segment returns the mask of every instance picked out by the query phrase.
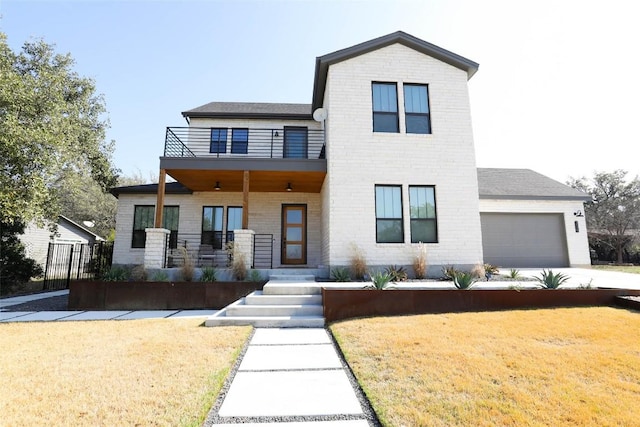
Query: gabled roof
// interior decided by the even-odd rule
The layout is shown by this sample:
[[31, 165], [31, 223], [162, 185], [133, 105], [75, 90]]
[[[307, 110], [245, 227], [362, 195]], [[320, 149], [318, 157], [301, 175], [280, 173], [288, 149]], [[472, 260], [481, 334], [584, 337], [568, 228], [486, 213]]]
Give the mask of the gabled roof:
[[222, 102], [212, 102], [181, 113], [186, 118], [255, 118], [278, 119], [297, 119], [312, 120], [311, 104], [275, 103]]
[[98, 241], [104, 241], [105, 239], [93, 232], [87, 228], [62, 215], [59, 215], [58, 223], [64, 222], [71, 226], [71, 228], [74, 228], [79, 231], [87, 234], [91, 236], [93, 236], [94, 239]]
[[591, 196], [529, 169], [477, 168], [479, 195], [481, 199], [539, 200], [564, 200], [591, 201]]
[[[155, 184], [147, 184], [131, 186], [116, 187], [111, 189], [109, 193], [113, 194], [117, 199], [120, 194], [157, 194], [158, 184], [154, 183]], [[170, 182], [165, 184], [165, 194], [192, 194], [192, 191], [185, 187], [180, 182]]]
[[328, 70], [329, 66], [370, 52], [393, 44], [398, 43], [430, 56], [467, 72], [468, 78], [471, 78], [479, 68], [479, 64], [466, 58], [432, 44], [401, 31], [399, 31], [371, 40], [367, 41], [351, 47], [336, 51], [316, 58], [316, 63], [312, 106], [314, 110], [322, 106]]

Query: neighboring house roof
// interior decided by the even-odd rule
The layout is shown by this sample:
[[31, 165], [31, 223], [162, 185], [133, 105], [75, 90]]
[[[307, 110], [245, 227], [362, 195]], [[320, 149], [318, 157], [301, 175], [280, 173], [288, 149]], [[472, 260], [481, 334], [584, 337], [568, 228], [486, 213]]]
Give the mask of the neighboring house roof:
[[401, 44], [458, 68], [464, 70], [467, 74], [469, 80], [477, 71], [480, 65], [475, 62], [401, 31], [398, 31], [393, 33], [324, 55], [316, 58], [316, 63], [312, 106], [313, 110], [322, 106], [328, 70], [329, 66], [370, 52], [397, 43]]
[[[117, 199], [122, 194], [157, 194], [158, 184], [154, 183], [155, 184], [147, 184], [131, 186], [116, 187], [111, 189], [110, 191]], [[165, 194], [192, 194], [192, 191], [185, 187], [180, 182], [170, 182], [165, 184]]]
[[81, 225], [62, 215], [59, 215], [58, 223], [64, 222], [68, 225], [80, 232], [85, 233], [89, 235], [94, 239], [98, 241], [105, 241], [105, 239], [93, 232], [89, 229]]
[[312, 120], [311, 104], [276, 103], [220, 102], [212, 102], [181, 113], [186, 118], [256, 118], [279, 119], [297, 119]]
[[570, 200], [591, 201], [591, 196], [529, 169], [477, 168], [479, 195], [480, 199], [552, 200]]

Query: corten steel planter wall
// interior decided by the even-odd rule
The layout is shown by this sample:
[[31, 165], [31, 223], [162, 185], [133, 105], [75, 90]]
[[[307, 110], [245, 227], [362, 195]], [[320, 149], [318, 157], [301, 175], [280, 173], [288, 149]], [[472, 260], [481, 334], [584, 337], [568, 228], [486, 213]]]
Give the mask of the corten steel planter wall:
[[128, 282], [72, 281], [70, 285], [68, 304], [68, 309], [97, 310], [147, 310], [170, 309], [220, 309], [255, 290], [261, 290], [266, 282]]
[[616, 295], [640, 295], [640, 290], [608, 289], [563, 289], [549, 290], [543, 289], [523, 290], [367, 290], [343, 290], [322, 288], [324, 315], [327, 322], [351, 318], [377, 316], [480, 311], [532, 308], [616, 305]]

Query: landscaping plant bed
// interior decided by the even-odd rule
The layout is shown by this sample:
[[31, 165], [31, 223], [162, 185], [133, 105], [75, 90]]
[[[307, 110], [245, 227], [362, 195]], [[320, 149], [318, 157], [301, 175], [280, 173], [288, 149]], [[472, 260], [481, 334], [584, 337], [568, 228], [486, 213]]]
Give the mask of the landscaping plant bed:
[[494, 289], [452, 290], [448, 289], [420, 290], [375, 290], [322, 288], [325, 320], [329, 322], [345, 319], [363, 317], [437, 313], [486, 311], [514, 309], [587, 306], [612, 306], [617, 304], [616, 296], [640, 296], [640, 290], [612, 289], [525, 289], [518, 290], [504, 289]]
[[86, 281], [71, 281], [69, 292], [68, 308], [75, 310], [151, 310], [174, 309], [220, 309], [256, 290], [262, 289], [266, 281], [254, 282], [225, 281], [207, 282], [136, 282], [130, 281], [122, 282]]

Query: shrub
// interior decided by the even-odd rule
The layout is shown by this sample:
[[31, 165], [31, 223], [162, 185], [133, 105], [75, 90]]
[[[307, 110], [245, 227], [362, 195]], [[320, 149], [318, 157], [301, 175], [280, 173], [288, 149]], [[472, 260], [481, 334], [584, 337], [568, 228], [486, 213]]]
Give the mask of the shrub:
[[101, 279], [104, 281], [128, 281], [130, 277], [130, 272], [128, 268], [121, 266], [113, 266], [105, 272]]
[[130, 276], [130, 280], [140, 282], [147, 281], [147, 272], [143, 265], [137, 265], [131, 269]]
[[508, 274], [509, 278], [514, 279], [519, 279], [520, 277], [520, 272], [518, 269], [512, 268]]
[[446, 280], [454, 280], [455, 277], [458, 272], [454, 267], [453, 265], [442, 266], [442, 270], [443, 278]]
[[2, 293], [9, 293], [19, 289], [33, 277], [41, 276], [43, 272], [42, 268], [33, 259], [26, 257], [25, 248], [22, 242], [19, 240], [18, 235], [24, 233], [25, 226], [20, 221], [16, 221], [11, 224], [4, 222], [0, 223], [0, 284]]
[[454, 275], [453, 281], [456, 288], [461, 289], [470, 289], [476, 281], [477, 277], [471, 272], [456, 272]]
[[371, 275], [371, 284], [366, 286], [365, 288], [368, 289], [382, 290], [390, 288], [389, 283], [391, 280], [391, 276], [387, 273], [378, 272]]
[[390, 277], [390, 281], [395, 282], [405, 281], [409, 278], [405, 270], [402, 266], [391, 265], [385, 269], [385, 271]]
[[428, 267], [426, 253], [426, 247], [421, 241], [418, 245], [418, 251], [416, 255], [413, 260], [413, 264], [412, 264], [414, 271], [416, 279], [426, 279], [427, 275], [427, 271]]
[[354, 275], [357, 280], [363, 280], [366, 273], [367, 266], [365, 257], [362, 251], [356, 244], [352, 243], [351, 248], [352, 253], [350, 263], [351, 261], [351, 267], [353, 271]]
[[491, 275], [495, 275], [499, 273], [499, 267], [491, 264], [489, 263], [485, 263], [484, 265], [485, 275], [487, 274]]
[[235, 278], [239, 281], [244, 281], [247, 276], [247, 271], [244, 254], [240, 253], [236, 253], [238, 254], [234, 254], [232, 265], [232, 271]]
[[259, 282], [263, 281], [263, 279], [262, 275], [259, 270], [254, 269], [250, 269], [249, 274], [247, 280], [251, 282]]
[[185, 247], [181, 246], [177, 248], [180, 255], [183, 259], [183, 263], [180, 268], [180, 272], [182, 280], [189, 282], [193, 281], [195, 277], [195, 264], [191, 256]]
[[152, 276], [151, 277], [151, 281], [158, 282], [168, 282], [169, 280], [169, 276], [167, 272], [163, 270], [159, 270], [155, 272], [154, 272]]
[[569, 276], [559, 273], [554, 274], [552, 270], [543, 270], [540, 277], [534, 277], [540, 283], [543, 288], [550, 289], [556, 289], [568, 280], [569, 280]]
[[213, 267], [205, 267], [203, 268], [202, 269], [202, 273], [200, 277], [200, 282], [215, 282], [217, 279], [217, 270]]
[[350, 274], [348, 269], [343, 267], [337, 267], [333, 269], [332, 268], [331, 275], [337, 282], [350, 282], [351, 280]]

